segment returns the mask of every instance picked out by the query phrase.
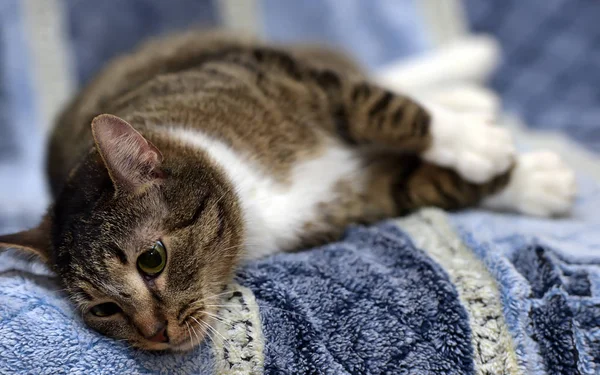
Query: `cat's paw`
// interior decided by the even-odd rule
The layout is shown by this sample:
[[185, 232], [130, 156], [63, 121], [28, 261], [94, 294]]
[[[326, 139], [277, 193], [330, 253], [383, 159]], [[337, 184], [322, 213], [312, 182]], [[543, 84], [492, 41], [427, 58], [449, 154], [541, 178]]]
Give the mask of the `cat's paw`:
[[538, 151], [524, 154], [519, 156], [509, 184], [502, 192], [485, 200], [483, 205], [491, 208], [508, 209], [535, 216], [547, 217], [567, 214], [573, 205], [577, 189], [574, 171], [565, 164], [557, 154], [549, 151]]
[[432, 141], [430, 148], [423, 154], [423, 158], [431, 163], [456, 170], [465, 180], [475, 183], [484, 183], [505, 172], [510, 168], [514, 161], [516, 152], [510, 132], [505, 129], [495, 126], [493, 117], [479, 114], [458, 113], [436, 108], [430, 111], [432, 117], [430, 130]]

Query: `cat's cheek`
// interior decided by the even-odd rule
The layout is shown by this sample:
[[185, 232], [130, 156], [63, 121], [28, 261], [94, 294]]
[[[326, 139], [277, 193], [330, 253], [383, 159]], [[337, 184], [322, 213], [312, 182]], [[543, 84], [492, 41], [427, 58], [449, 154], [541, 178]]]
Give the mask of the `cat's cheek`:
[[164, 291], [166, 289], [167, 283], [166, 272], [163, 271], [157, 278], [153, 279], [153, 284], [154, 288], [160, 291]]
[[162, 235], [158, 238], [160, 238], [165, 247], [166, 251], [166, 261], [165, 268], [161, 272], [156, 278], [152, 279], [153, 288], [162, 291], [166, 290], [168, 281], [168, 274], [173, 262], [172, 261], [175, 256], [174, 250], [176, 247], [173, 240], [168, 236]]

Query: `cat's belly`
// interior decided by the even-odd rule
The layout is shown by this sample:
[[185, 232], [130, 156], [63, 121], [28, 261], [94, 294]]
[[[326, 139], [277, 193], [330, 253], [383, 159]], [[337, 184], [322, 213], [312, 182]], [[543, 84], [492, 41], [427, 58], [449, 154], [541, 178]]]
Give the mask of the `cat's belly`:
[[335, 199], [337, 193], [336, 186], [342, 180], [356, 185], [355, 189], [362, 190], [362, 177], [360, 173], [360, 157], [354, 150], [331, 141], [318, 154], [309, 159], [301, 160], [289, 170], [285, 183], [280, 182], [275, 176], [270, 175], [248, 155], [244, 155], [225, 144], [198, 131], [186, 129], [170, 129], [171, 134], [185, 140], [191, 144], [206, 151], [223, 169], [238, 193], [242, 209], [246, 228], [247, 248], [247, 257], [251, 259], [259, 258], [277, 252], [291, 250], [298, 246], [309, 224], [322, 219], [320, 209], [321, 203], [328, 203]]

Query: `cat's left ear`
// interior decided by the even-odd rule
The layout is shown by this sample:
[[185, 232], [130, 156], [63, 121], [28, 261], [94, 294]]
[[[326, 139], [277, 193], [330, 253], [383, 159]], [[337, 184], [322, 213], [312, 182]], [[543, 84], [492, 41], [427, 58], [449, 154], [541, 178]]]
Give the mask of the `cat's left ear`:
[[105, 114], [93, 119], [91, 126], [97, 149], [102, 157], [117, 191], [137, 192], [157, 181], [162, 174], [160, 168], [163, 158], [161, 152], [128, 123], [119, 117]]
[[49, 217], [45, 216], [40, 225], [32, 229], [16, 233], [4, 235], [0, 235], [0, 250], [9, 249], [16, 249], [20, 255], [30, 255], [38, 258], [47, 263], [49, 263], [51, 259], [51, 252], [50, 235], [51, 225]]

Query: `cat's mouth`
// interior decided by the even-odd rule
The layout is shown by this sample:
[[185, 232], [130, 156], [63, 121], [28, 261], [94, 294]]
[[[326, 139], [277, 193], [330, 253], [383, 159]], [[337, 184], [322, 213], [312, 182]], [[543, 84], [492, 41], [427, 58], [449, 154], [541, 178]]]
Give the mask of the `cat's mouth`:
[[139, 342], [133, 345], [145, 350], [158, 351], [163, 351], [167, 350], [181, 352], [190, 350], [200, 345], [205, 337], [207, 329], [205, 326], [192, 325], [190, 323], [184, 324], [181, 328], [168, 343], [158, 343], [146, 340]]
[[169, 339], [164, 342], [157, 342], [142, 338], [131, 342], [133, 346], [142, 349], [152, 351], [172, 351], [181, 352], [191, 350], [200, 345], [211, 328], [207, 325], [209, 324], [202, 319], [202, 309], [197, 309], [189, 313], [178, 325], [176, 324], [171, 328], [167, 332]]
[[169, 339], [164, 342], [159, 342], [143, 339], [136, 342], [134, 346], [147, 350], [158, 351], [168, 350], [181, 352], [191, 350], [200, 345], [209, 334], [216, 332], [215, 328], [211, 326], [209, 317], [219, 322], [219, 320], [215, 313], [208, 311], [207, 306], [203, 304], [199, 306], [195, 300], [191, 300], [193, 301], [180, 308], [177, 314], [172, 317], [175, 324], [170, 325], [166, 333]]

